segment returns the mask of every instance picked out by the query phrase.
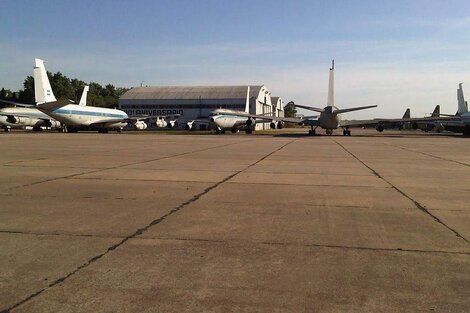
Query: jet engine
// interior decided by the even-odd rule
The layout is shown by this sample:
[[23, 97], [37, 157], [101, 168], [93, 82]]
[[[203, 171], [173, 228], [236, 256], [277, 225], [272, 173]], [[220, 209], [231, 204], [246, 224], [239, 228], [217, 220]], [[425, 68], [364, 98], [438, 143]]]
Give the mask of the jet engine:
[[162, 128], [166, 127], [168, 123], [162, 118], [158, 118], [156, 121], [156, 125], [158, 128]]
[[57, 121], [51, 120], [53, 121], [49, 120], [44, 120], [43, 125], [43, 126], [53, 128], [59, 128], [61, 127], [61, 123]]
[[34, 126], [40, 121], [37, 119], [35, 119], [27, 117], [21, 117], [10, 115], [8, 116], [7, 117], [7, 122], [13, 124], [21, 124], [25, 126]]
[[189, 131], [193, 130], [194, 126], [194, 121], [190, 121], [186, 123], [185, 128], [188, 132]]
[[379, 124], [376, 126], [376, 130], [379, 132], [383, 132], [384, 130], [384, 129], [383, 125]]
[[412, 123], [411, 126], [413, 130], [416, 130], [421, 127], [420, 126], [418, 123]]
[[272, 122], [270, 124], [270, 128], [273, 129], [277, 128], [276, 127], [276, 123]]
[[284, 128], [284, 122], [282, 121], [278, 121], [276, 126], [277, 126], [278, 129], [280, 129]]
[[170, 128], [174, 128], [178, 126], [178, 124], [177, 120], [170, 120], [169, 122], [168, 120], [167, 127]]
[[133, 126], [134, 126], [135, 129], [139, 130], [143, 130], [147, 129], [147, 124], [143, 121], [139, 121], [135, 122]]

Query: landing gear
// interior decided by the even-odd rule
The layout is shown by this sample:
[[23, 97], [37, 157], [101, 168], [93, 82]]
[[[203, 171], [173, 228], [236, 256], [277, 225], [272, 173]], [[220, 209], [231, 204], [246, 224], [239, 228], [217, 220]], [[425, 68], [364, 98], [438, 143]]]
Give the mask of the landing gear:
[[351, 136], [351, 131], [348, 129], [344, 129], [343, 132], [343, 136]]
[[311, 136], [315, 136], [316, 134], [316, 128], [313, 128], [313, 125], [312, 127], [309, 131], [309, 135]]
[[38, 126], [34, 126], [36, 127], [33, 127], [33, 131], [36, 132], [42, 131], [42, 128]]
[[332, 135], [333, 134], [333, 130], [329, 129], [327, 129], [326, 132], [327, 135]]
[[249, 128], [246, 129], [246, 134], [252, 134], [253, 133], [253, 129]]
[[98, 133], [108, 133], [108, 129], [100, 129], [99, 128]]
[[5, 132], [10, 132], [10, 128], [8, 126], [4, 126], [3, 128]]
[[216, 128], [216, 129], [215, 131], [217, 135], [220, 135], [222, 132], [220, 128]]
[[122, 133], [122, 128], [118, 128], [117, 131], [117, 133]]
[[232, 128], [231, 131], [231, 133], [237, 133], [240, 131], [238, 129], [234, 128]]

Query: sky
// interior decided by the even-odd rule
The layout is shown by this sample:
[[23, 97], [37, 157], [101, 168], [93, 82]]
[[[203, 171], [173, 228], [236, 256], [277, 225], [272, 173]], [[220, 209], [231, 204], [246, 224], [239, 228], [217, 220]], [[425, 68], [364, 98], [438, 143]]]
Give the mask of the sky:
[[379, 108], [347, 114], [347, 118], [400, 117], [408, 106], [414, 116], [421, 116], [432, 111], [436, 104], [440, 104], [442, 113], [455, 113], [457, 107], [456, 90], [459, 82], [470, 83], [470, 1], [409, 1], [353, 1], [273, 0], [267, 1], [247, 0], [163, 0], [159, 1], [87, 0], [76, 1], [60, 0], [0, 0], [0, 87], [19, 90], [26, 76], [31, 75], [35, 57], [45, 59], [48, 71], [59, 71], [69, 77], [106, 84], [111, 83], [118, 87], [180, 85], [234, 85], [265, 84], [274, 96], [301, 104], [322, 107], [326, 105], [329, 65], [335, 58], [335, 100], [338, 108], [375, 104]]

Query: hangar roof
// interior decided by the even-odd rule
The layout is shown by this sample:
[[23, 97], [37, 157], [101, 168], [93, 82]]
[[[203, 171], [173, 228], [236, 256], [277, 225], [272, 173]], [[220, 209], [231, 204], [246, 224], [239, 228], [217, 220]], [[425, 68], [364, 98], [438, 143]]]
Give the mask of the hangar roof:
[[[242, 99], [246, 98], [247, 86], [167, 86], [163, 87], [136, 87], [131, 89], [122, 95], [119, 99], [137, 99], [141, 100], [146, 99], [165, 99], [163, 100], [175, 99]], [[263, 85], [250, 85], [250, 97], [258, 97], [258, 96]]]

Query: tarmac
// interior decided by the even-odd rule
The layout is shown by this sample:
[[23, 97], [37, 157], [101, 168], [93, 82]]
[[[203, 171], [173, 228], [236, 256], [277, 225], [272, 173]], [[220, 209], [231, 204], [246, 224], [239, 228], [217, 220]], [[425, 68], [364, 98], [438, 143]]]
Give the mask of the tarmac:
[[69, 134], [16, 132], [0, 134], [0, 311], [5, 312], [434, 312], [470, 312], [470, 139], [457, 136], [428, 135], [360, 130], [350, 136], [308, 136], [287, 132], [259, 135], [174, 135], [150, 133], [97, 134], [89, 133]]

